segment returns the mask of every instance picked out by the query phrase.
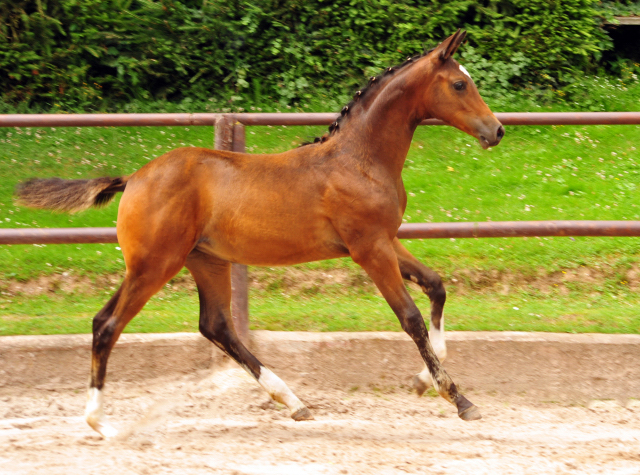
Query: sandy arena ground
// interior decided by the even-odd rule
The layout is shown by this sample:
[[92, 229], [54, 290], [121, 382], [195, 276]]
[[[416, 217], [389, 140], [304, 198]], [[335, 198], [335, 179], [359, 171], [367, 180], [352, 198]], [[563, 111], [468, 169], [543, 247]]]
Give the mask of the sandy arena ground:
[[297, 423], [290, 419], [285, 407], [273, 404], [256, 383], [236, 366], [227, 365], [213, 373], [204, 370], [190, 376], [156, 379], [143, 385], [120, 381], [107, 386], [106, 411], [122, 433], [118, 440], [105, 441], [89, 428], [82, 417], [86, 393], [77, 389], [56, 389], [54, 384], [45, 388], [22, 390], [0, 396], [0, 473], [5, 474], [223, 474], [289, 475], [298, 474], [470, 474], [640, 474], [640, 401], [594, 401], [586, 407], [520, 399], [516, 395], [502, 401], [495, 396], [468, 393], [469, 398], [482, 409], [483, 420], [466, 424], [458, 418], [453, 407], [440, 398], [428, 397], [419, 398], [404, 387], [383, 392], [371, 390], [337, 391], [292, 384], [292, 388], [311, 409], [317, 420]]

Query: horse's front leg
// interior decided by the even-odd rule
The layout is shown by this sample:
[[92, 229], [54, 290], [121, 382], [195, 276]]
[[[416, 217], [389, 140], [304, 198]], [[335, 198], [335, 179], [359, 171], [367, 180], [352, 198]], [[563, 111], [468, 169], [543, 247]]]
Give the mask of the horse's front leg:
[[350, 248], [350, 253], [354, 261], [362, 267], [372, 279], [398, 318], [403, 329], [415, 342], [427, 367], [435, 388], [441, 396], [457, 407], [459, 417], [468, 421], [481, 418], [479, 409], [458, 392], [456, 386], [442, 366], [429, 341], [428, 333], [422, 315], [410, 296], [404, 285], [393, 242], [383, 235], [377, 239], [366, 242], [359, 241], [357, 245]]
[[[446, 299], [446, 291], [439, 275], [431, 269], [420, 262], [395, 238], [393, 244], [398, 260], [400, 271], [403, 279], [413, 282], [419, 285], [424, 293], [429, 297], [431, 304], [430, 329], [429, 334], [431, 343], [437, 356], [442, 363], [445, 359], [447, 354], [444, 330], [444, 306]], [[422, 372], [414, 376], [414, 387], [420, 397], [433, 383], [428, 369], [426, 365]]]

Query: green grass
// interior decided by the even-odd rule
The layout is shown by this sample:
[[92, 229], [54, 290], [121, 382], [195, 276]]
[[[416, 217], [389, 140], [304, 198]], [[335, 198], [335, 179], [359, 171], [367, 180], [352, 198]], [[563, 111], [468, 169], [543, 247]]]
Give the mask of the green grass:
[[[446, 329], [451, 330], [586, 332], [615, 333], [637, 333], [640, 326], [640, 296], [636, 293], [627, 293], [619, 296], [603, 295], [585, 297], [584, 293], [576, 292], [566, 295], [551, 294], [547, 298], [537, 299], [523, 292], [514, 292], [507, 295], [492, 293], [480, 295], [455, 295], [449, 298], [446, 309]], [[320, 294], [313, 296], [291, 296], [276, 292], [254, 292], [250, 301], [251, 329], [314, 331], [400, 331], [400, 325], [382, 297], [373, 293], [356, 292]], [[60, 295], [44, 295], [15, 300], [10, 313], [0, 316], [0, 335], [87, 333], [91, 331], [91, 317], [108, 299], [108, 295], [64, 294]], [[127, 327], [126, 332], [163, 332], [198, 331], [198, 304], [196, 292], [183, 291], [166, 291], [152, 299], [145, 308]], [[428, 315], [429, 301], [424, 295], [412, 292], [418, 306]]]
[[[590, 219], [639, 219], [640, 126], [510, 127], [500, 147], [484, 152], [473, 139], [450, 127], [419, 127], [403, 173], [409, 200], [405, 221], [416, 222]], [[421, 260], [439, 272], [448, 284], [447, 320], [449, 328], [473, 330], [509, 330], [639, 332], [638, 311], [638, 292], [630, 290], [627, 276], [640, 262], [640, 238], [516, 238], [507, 239], [407, 240], [404, 244]], [[59, 214], [16, 207], [11, 200], [16, 183], [33, 176], [74, 178], [129, 174], [165, 151], [181, 146], [213, 146], [213, 127], [152, 127], [148, 128], [47, 128], [0, 129], [0, 224], [5, 228], [114, 226], [118, 204], [74, 215]], [[91, 279], [102, 274], [123, 274], [123, 262], [117, 245], [0, 246], [0, 320], [0, 334], [88, 332], [91, 319], [112, 291], [97, 288], [82, 292], [51, 292], [35, 296], [17, 295], [10, 290], [11, 282], [22, 282], [65, 272]], [[272, 291], [254, 291], [251, 298], [252, 324], [257, 328], [313, 330], [399, 330], [399, 326], [385, 303], [370, 290], [321, 291], [313, 296], [295, 292], [285, 297], [272, 285]], [[182, 291], [152, 302], [130, 325], [127, 331], [176, 331], [197, 329], [197, 309], [195, 293]], [[247, 151], [261, 153], [286, 150], [325, 131], [324, 127], [252, 127], [247, 129]], [[529, 281], [584, 267], [598, 271], [597, 281], [562, 284], [567, 292], [560, 294], [531, 290]], [[464, 279], [465, 270], [492, 277], [485, 284], [467, 283], [461, 292], [451, 285], [452, 278]], [[355, 267], [349, 260], [302, 265], [302, 272]], [[501, 295], [500, 280], [509, 274], [516, 283], [506, 295]], [[272, 284], [281, 271], [275, 270]]]

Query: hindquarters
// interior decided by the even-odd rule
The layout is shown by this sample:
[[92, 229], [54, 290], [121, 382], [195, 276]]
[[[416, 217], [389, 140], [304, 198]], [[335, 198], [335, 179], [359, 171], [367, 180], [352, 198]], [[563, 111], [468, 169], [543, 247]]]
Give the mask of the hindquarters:
[[131, 176], [120, 202], [118, 211], [117, 230], [118, 240], [123, 253], [128, 273], [133, 270], [138, 274], [144, 274], [146, 268], [153, 268], [155, 272], [164, 272], [164, 269], [179, 269], [183, 266], [187, 256], [196, 245], [204, 227], [210, 207], [206, 187], [216, 185], [207, 182], [197, 160], [197, 154], [189, 154], [187, 149], [178, 149], [151, 162]]

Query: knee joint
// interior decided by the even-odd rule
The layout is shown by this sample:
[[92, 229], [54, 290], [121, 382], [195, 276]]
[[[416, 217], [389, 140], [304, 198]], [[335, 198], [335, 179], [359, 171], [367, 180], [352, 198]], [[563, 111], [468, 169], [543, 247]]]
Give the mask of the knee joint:
[[430, 299], [437, 302], [442, 301], [443, 303], [446, 299], [446, 290], [443, 283], [441, 278], [436, 274], [422, 280], [422, 290], [428, 295]]
[[446, 290], [441, 280], [439, 278], [437, 284], [437, 285], [432, 286], [431, 294], [431, 298], [435, 301], [440, 302], [444, 302], [446, 299]]
[[418, 335], [423, 332], [426, 332], [426, 327], [422, 316], [420, 312], [416, 307], [408, 312], [402, 320], [402, 324], [403, 330], [411, 336]]

